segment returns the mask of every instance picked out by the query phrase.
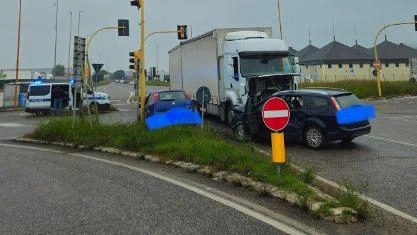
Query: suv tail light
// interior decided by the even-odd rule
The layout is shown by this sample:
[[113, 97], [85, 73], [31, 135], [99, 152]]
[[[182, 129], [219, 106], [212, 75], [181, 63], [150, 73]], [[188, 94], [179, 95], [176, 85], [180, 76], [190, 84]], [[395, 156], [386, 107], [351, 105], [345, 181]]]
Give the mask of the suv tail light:
[[333, 105], [337, 112], [338, 111], [340, 110], [340, 107], [335, 98], [332, 96], [331, 99]]
[[154, 93], [153, 98], [153, 102], [155, 103], [159, 101], [159, 93]]

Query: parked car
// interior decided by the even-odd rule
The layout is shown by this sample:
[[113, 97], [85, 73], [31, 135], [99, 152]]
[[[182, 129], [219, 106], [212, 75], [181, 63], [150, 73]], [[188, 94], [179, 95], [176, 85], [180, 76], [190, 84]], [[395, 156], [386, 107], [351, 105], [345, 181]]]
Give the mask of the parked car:
[[145, 115], [148, 117], [155, 113], [159, 113], [166, 112], [176, 107], [180, 107], [192, 109], [190, 97], [184, 90], [167, 90], [165, 91], [159, 91], [151, 93], [148, 95], [145, 101]]
[[[368, 119], [363, 119], [359, 121], [347, 124], [339, 124], [337, 117], [337, 112], [342, 109], [364, 106], [360, 100], [353, 93], [338, 89], [307, 89], [303, 90], [292, 90], [277, 92], [271, 96], [284, 99], [287, 103], [290, 109], [290, 120], [284, 131], [286, 141], [292, 141], [303, 142], [308, 146], [315, 149], [319, 148], [328, 142], [337, 141], [348, 142], [352, 141], [356, 137], [370, 133], [371, 127]], [[268, 136], [269, 131], [262, 121], [262, 110], [264, 103], [271, 97], [268, 97], [256, 103], [250, 98], [244, 106], [235, 107], [234, 112], [233, 129], [236, 136], [239, 140], [242, 140], [258, 136]]]

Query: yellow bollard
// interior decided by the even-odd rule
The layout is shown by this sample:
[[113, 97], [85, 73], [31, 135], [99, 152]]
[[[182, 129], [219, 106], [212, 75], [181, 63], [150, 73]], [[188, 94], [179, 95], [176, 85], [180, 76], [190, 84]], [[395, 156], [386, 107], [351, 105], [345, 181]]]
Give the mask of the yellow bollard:
[[285, 148], [284, 137], [284, 133], [281, 132], [279, 133], [274, 132], [276, 133], [271, 133], [272, 147], [272, 162], [276, 164], [284, 164], [286, 161]]

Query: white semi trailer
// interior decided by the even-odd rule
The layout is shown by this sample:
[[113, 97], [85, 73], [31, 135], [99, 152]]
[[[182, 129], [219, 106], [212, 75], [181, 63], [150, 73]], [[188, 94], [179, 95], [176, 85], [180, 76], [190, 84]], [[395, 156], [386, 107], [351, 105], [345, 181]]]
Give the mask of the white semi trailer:
[[181, 43], [169, 51], [169, 65], [171, 89], [183, 89], [189, 92], [193, 98], [197, 90], [204, 86], [210, 90], [211, 99], [207, 106], [207, 112], [220, 117], [222, 121], [231, 122], [234, 106], [245, 104], [249, 95], [255, 100], [260, 100], [277, 91], [282, 90], [295, 89], [294, 76], [300, 75], [295, 71], [296, 67], [294, 57], [290, 56], [286, 43], [279, 39], [272, 39], [272, 27], [260, 27], [258, 28], [226, 28], [216, 29], [197, 37]]

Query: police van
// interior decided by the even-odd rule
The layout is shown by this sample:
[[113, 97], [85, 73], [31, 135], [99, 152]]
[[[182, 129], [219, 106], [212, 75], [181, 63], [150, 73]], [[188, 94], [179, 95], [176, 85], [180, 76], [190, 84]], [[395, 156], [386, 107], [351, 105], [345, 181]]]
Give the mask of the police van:
[[[62, 111], [68, 111], [73, 110], [74, 107], [79, 107], [80, 103], [81, 96], [79, 92], [76, 93], [74, 88], [71, 83], [43, 83], [39, 81], [29, 84], [28, 90], [26, 96], [26, 107], [25, 111], [31, 113], [38, 115], [46, 115], [51, 112], [53, 105], [52, 92], [56, 87], [60, 87], [64, 93], [62, 107]], [[95, 97], [90, 92], [84, 100], [84, 105], [88, 105], [91, 111], [95, 111], [95, 103], [100, 110], [106, 110], [110, 108], [111, 102], [110, 98], [107, 94], [99, 92], [94, 93]], [[75, 100], [78, 104], [73, 104]]]

